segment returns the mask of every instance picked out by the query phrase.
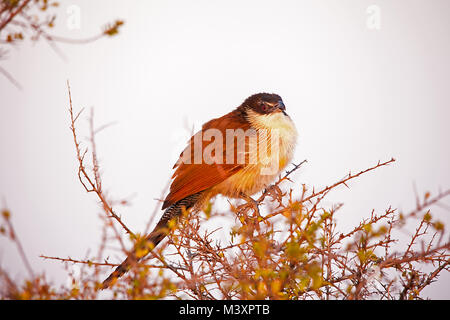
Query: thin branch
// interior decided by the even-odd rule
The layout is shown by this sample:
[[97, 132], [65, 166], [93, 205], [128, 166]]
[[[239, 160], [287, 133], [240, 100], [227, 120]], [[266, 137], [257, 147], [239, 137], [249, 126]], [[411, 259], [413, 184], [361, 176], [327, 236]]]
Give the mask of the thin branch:
[[360, 176], [361, 175], [374, 170], [380, 167], [388, 165], [396, 161], [393, 157], [391, 159], [382, 163], [378, 162], [377, 165], [374, 166], [360, 172], [352, 175], [350, 171], [347, 177], [337, 182], [330, 186], [327, 186], [320, 191], [318, 192], [314, 192], [309, 196], [301, 200], [302, 203], [309, 201], [314, 198], [325, 193], [326, 193], [340, 185], [345, 184], [350, 180], [351, 180]]
[[9, 210], [3, 209], [2, 214], [3, 219], [8, 227], [9, 231], [10, 239], [15, 243], [18, 250], [20, 256], [32, 280], [35, 276], [33, 270], [29, 261], [26, 255], [20, 240], [12, 224], [10, 215]]
[[21, 13], [26, 6], [32, 1], [30, 0], [24, 0], [20, 6], [18, 6], [16, 10], [11, 12], [7, 19], [0, 23], [0, 32], [15, 18], [17, 14]]
[[0, 65], [0, 73], [2, 73], [17, 89], [22, 90], [22, 87], [18, 81], [6, 70], [2, 67]]
[[[79, 179], [87, 192], [94, 192], [100, 200], [103, 206], [104, 210], [110, 214], [110, 216], [118, 222], [124, 230], [134, 238], [136, 238], [135, 234], [126, 226], [118, 215], [114, 211], [106, 199], [102, 191], [101, 184], [101, 180], [95, 146], [93, 122], [93, 115], [91, 112], [90, 127], [91, 133], [92, 159], [94, 167], [93, 169], [94, 179], [91, 179], [90, 175], [87, 172], [83, 162], [87, 149], [83, 154], [81, 153], [80, 144], [77, 137], [75, 126], [75, 122], [80, 115], [81, 111], [74, 117], [70, 87], [69, 80], [67, 82], [69, 97], [69, 109], [71, 124], [70, 128], [72, 133], [79, 165], [79, 169], [78, 173]], [[89, 186], [89, 188], [83, 180], [84, 177]]]

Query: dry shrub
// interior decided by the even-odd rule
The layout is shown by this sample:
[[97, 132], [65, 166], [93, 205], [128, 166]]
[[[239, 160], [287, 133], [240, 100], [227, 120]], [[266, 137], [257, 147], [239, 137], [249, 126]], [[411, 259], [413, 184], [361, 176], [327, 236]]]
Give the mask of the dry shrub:
[[[79, 114], [75, 115], [70, 101], [71, 125], [79, 167], [78, 177], [87, 192], [94, 193], [99, 200], [104, 214], [100, 217], [104, 221], [101, 242], [96, 254], [82, 259], [42, 256], [46, 259], [59, 260], [67, 266], [78, 265], [81, 273], [76, 276], [69, 274], [72, 284], [58, 287], [51, 285], [45, 275], [35, 275], [27, 260], [19, 240], [13, 229], [9, 210], [3, 208], [1, 232], [16, 244], [28, 271], [28, 279], [21, 283], [14, 282], [5, 270], [0, 270], [1, 297], [8, 299], [93, 299], [101, 298], [138, 299], [184, 298], [189, 299], [421, 299], [422, 290], [433, 283], [443, 271], [449, 271], [449, 242], [444, 225], [431, 214], [430, 208], [450, 194], [450, 189], [433, 196], [428, 192], [416, 200], [416, 208], [409, 213], [401, 213], [391, 207], [382, 212], [372, 212], [348, 232], [341, 232], [337, 227], [336, 218], [342, 205], [327, 206], [322, 203], [329, 192], [368, 172], [392, 164], [395, 160], [386, 161], [354, 174], [350, 173], [344, 178], [327, 187], [317, 190], [293, 183], [289, 177], [305, 163], [297, 164], [256, 199], [238, 206], [231, 201], [228, 208], [216, 208], [215, 202], [210, 202], [202, 212], [185, 212], [178, 224], [173, 223], [168, 238], [106, 291], [99, 290], [101, 282], [117, 264], [105, 258], [105, 246], [116, 244], [124, 257], [146, 236], [131, 231], [114, 211], [114, 200], [108, 198], [103, 189], [95, 145], [95, 133], [92, 113], [90, 119], [90, 151], [81, 147], [75, 127]], [[398, 242], [398, 236], [406, 232], [410, 234], [407, 242]], [[411, 223], [416, 225], [411, 235]], [[219, 229], [210, 226], [224, 225]], [[156, 209], [152, 218], [159, 214]], [[280, 187], [288, 188], [284, 193]]]

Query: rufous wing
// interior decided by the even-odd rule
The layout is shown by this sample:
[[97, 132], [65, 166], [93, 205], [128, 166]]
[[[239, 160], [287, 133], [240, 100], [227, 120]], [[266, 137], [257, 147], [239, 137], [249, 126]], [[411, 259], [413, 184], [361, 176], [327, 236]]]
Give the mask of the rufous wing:
[[[191, 138], [186, 148], [181, 155], [174, 167], [175, 171], [172, 177], [173, 180], [171, 184], [169, 193], [164, 201], [162, 209], [164, 209], [188, 196], [208, 189], [222, 182], [242, 169], [245, 164], [239, 164], [235, 161], [230, 161], [233, 163], [227, 163], [226, 154], [226, 129], [238, 129], [247, 130], [251, 126], [234, 111], [222, 117], [214, 119], [204, 124], [200, 132], [195, 134], [200, 136], [201, 145], [194, 141], [195, 135]], [[213, 153], [215, 160], [222, 156], [222, 161], [215, 161], [206, 163], [203, 155], [199, 162], [198, 153], [196, 157], [195, 147], [201, 146], [201, 156], [207, 146], [215, 141], [214, 137], [209, 141], [204, 141], [204, 138], [209, 129], [216, 129], [212, 132], [221, 133], [223, 145], [222, 154], [217, 154]], [[234, 153], [236, 154], [237, 144], [234, 144]]]

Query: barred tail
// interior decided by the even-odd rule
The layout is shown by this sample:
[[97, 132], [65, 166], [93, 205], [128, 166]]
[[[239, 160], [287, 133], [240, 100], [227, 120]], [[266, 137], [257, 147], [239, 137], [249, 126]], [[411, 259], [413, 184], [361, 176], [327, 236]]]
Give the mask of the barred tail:
[[[166, 237], [168, 229], [168, 223], [171, 219], [179, 217], [182, 213], [183, 207], [187, 210], [196, 204], [200, 197], [201, 193], [196, 193], [185, 198], [177, 202], [166, 209], [160, 220], [153, 230], [147, 237], [144, 245], [148, 248], [154, 248]], [[105, 289], [107, 288], [120, 277], [127, 272], [140, 260], [145, 256], [137, 257], [135, 253], [136, 249], [129, 255], [102, 283], [101, 289]]]

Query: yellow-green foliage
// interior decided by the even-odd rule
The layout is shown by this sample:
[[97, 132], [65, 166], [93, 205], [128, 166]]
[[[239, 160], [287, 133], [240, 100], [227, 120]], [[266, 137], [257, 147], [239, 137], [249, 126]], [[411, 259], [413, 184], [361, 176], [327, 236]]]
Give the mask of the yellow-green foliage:
[[[113, 245], [105, 242], [113, 228], [108, 206], [102, 206], [106, 212], [102, 240], [97, 256], [86, 259], [43, 257], [62, 261], [67, 267], [77, 263], [83, 271], [80, 276], [72, 278], [71, 284], [59, 287], [50, 284], [45, 275], [34, 275], [31, 269], [23, 283], [14, 282], [5, 270], [0, 270], [2, 299], [92, 299], [103, 297], [118, 299], [156, 299], [173, 298], [212, 299], [365, 299], [369, 298], [392, 299], [416, 299], [421, 297], [422, 290], [436, 280], [439, 274], [449, 270], [449, 243], [444, 241], [445, 226], [433, 217], [429, 209], [433, 204], [449, 195], [449, 190], [433, 197], [428, 193], [412, 212], [400, 213], [390, 208], [379, 214], [373, 212], [346, 233], [337, 230], [336, 218], [342, 205], [323, 207], [322, 202], [327, 193], [361, 174], [352, 175], [318, 191], [309, 191], [302, 185], [301, 195], [294, 199], [291, 187], [296, 185], [288, 180], [290, 171], [251, 203], [239, 204], [233, 201], [227, 208], [218, 208], [212, 200], [202, 212], [185, 211], [181, 219], [170, 223], [168, 239], [156, 248], [148, 248], [144, 236], [138, 233], [115, 232], [116, 242], [127, 243], [129, 248], [135, 248], [137, 256], [146, 258], [129, 270], [127, 274], [114, 282], [111, 289], [100, 291], [100, 283], [115, 264], [105, 258], [104, 247]], [[0, 226], [0, 232], [14, 243], [20, 244], [12, 226], [10, 210], [4, 209], [2, 213], [3, 222]], [[417, 223], [408, 242], [402, 244], [394, 237], [410, 223]], [[227, 228], [226, 237], [219, 237], [217, 225]], [[393, 161], [392, 159], [361, 172], [373, 170]], [[280, 187], [284, 187], [289, 192], [282, 193]], [[424, 266], [432, 268], [427, 273]]]

